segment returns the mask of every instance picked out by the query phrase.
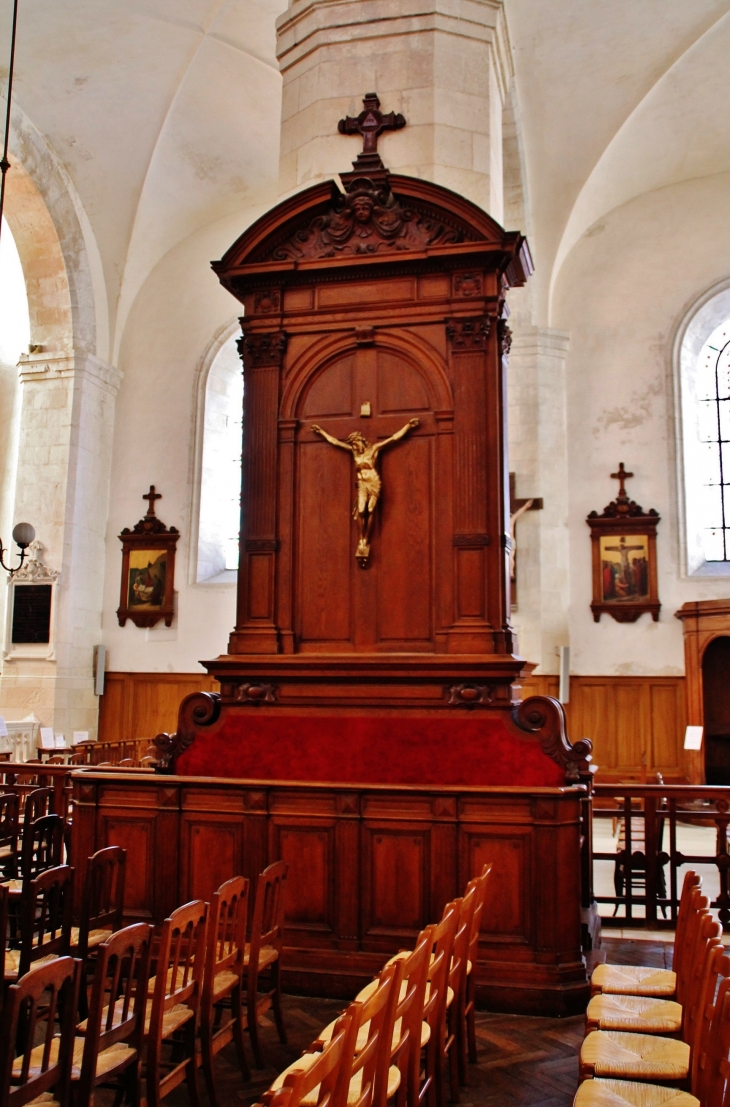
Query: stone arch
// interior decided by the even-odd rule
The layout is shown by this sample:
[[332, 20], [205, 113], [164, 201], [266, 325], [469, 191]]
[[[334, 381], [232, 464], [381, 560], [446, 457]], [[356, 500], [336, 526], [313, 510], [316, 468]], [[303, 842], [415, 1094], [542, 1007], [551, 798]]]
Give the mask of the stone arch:
[[108, 309], [101, 261], [92, 230], [72, 182], [41, 134], [19, 107], [14, 106], [12, 113], [10, 150], [11, 168], [7, 175], [5, 214], [17, 245], [27, 286], [31, 321], [31, 343], [43, 347], [43, 353], [58, 357], [69, 356], [72, 351], [95, 355], [104, 359], [108, 356], [109, 336]]

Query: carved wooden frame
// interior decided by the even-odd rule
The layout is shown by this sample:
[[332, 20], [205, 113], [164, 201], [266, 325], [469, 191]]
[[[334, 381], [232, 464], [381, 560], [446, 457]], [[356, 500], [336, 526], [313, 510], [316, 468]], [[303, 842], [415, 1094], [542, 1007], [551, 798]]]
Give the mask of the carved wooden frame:
[[[128, 618], [139, 628], [153, 628], [162, 618], [168, 628], [174, 616], [174, 578], [176, 549], [179, 533], [175, 527], [168, 528], [154, 515], [154, 499], [147, 515], [137, 523], [133, 529], [124, 528], [118, 537], [122, 543], [122, 565], [120, 605], [117, 611], [119, 625], [124, 626]], [[130, 556], [134, 551], [166, 551], [165, 587], [161, 605], [146, 607], [129, 606], [129, 588]]]
[[[656, 543], [656, 528], [661, 518], [654, 509], [645, 513], [641, 507], [625, 495], [608, 505], [600, 516], [595, 512], [590, 513], [586, 521], [591, 530], [593, 596], [591, 605], [594, 621], [599, 623], [602, 613], [610, 614], [619, 623], [635, 622], [644, 612], [650, 612], [654, 621], [658, 621], [661, 605], [659, 601], [658, 590]], [[600, 544], [601, 538], [647, 536], [648, 568], [648, 599], [604, 601]]]

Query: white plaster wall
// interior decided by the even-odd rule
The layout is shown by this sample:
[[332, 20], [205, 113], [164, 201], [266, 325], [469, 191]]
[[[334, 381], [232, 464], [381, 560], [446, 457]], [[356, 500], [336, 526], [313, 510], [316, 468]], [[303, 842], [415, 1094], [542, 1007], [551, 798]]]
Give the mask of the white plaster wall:
[[[567, 364], [570, 567], [570, 620], [571, 668], [576, 674], [679, 674], [684, 672], [682, 628], [674, 613], [685, 601], [728, 596], [730, 580], [683, 578], [680, 559], [672, 369], [672, 348], [677, 329], [690, 307], [706, 289], [730, 276], [730, 174], [720, 174], [652, 191], [617, 208], [590, 227], [573, 248], [556, 280], [552, 326], [571, 334]], [[617, 483], [609, 478], [621, 459], [635, 475], [627, 490], [644, 509], [655, 508], [663, 518], [658, 529], [659, 596], [663, 607], [657, 624], [644, 614], [636, 624], [621, 625], [605, 615], [597, 625], [591, 616], [591, 554], [587, 513], [602, 509], [617, 493]]]
[[[144, 283], [130, 314], [120, 352], [120, 366], [124, 375], [117, 401], [109, 518], [107, 533], [105, 594], [102, 639], [109, 651], [107, 668], [115, 671], [200, 672], [199, 660], [224, 653], [235, 619], [235, 584], [195, 583], [190, 571], [191, 541], [196, 541], [197, 529], [193, 527], [194, 433], [200, 366], [211, 344], [224, 329], [234, 325], [242, 306], [221, 286], [210, 268], [210, 259], [218, 258], [262, 211], [248, 209], [213, 224], [185, 240], [166, 255]], [[171, 628], [140, 629], [130, 622], [119, 628], [115, 612], [120, 598], [121, 544], [117, 537], [123, 527], [134, 525], [148, 507], [141, 497], [152, 482], [162, 494], [155, 511], [165, 524], [180, 529], [176, 569], [177, 612]]]

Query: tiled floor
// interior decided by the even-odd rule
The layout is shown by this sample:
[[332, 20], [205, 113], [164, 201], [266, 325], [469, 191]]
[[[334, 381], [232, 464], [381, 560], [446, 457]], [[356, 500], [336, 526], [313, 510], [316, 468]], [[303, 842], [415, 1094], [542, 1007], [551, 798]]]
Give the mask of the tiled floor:
[[[536, 1018], [480, 1012], [478, 1018], [478, 1064], [469, 1068], [469, 1086], [462, 1090], [461, 1103], [466, 1107], [570, 1107], [577, 1087], [577, 1055], [583, 1036], [584, 1016], [561, 1019]], [[307, 1047], [320, 1029], [343, 1009], [342, 1001], [287, 996], [285, 1002], [285, 1017], [291, 1041], [285, 1047], [279, 1043], [273, 1023], [263, 1028], [266, 1070], [253, 1070], [253, 1079], [243, 1084], [232, 1047], [227, 1047], [217, 1058], [218, 1107], [240, 1104], [245, 1107], [255, 1103], [277, 1074]], [[663, 941], [634, 939], [624, 940], [610, 936], [603, 941], [609, 963], [671, 965], [672, 945]], [[188, 1107], [190, 1102], [184, 1085], [165, 1101], [172, 1107]], [[207, 1107], [207, 1098], [201, 1081], [202, 1107]]]

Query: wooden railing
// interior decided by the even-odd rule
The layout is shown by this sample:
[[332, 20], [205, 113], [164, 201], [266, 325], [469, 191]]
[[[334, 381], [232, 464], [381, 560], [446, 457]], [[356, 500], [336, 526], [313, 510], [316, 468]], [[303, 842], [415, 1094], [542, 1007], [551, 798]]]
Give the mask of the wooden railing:
[[[83, 752], [86, 756], [85, 764], [94, 765], [105, 763], [113, 765], [119, 765], [121, 761], [129, 759], [138, 761], [147, 754], [152, 746], [152, 740], [148, 738], [139, 738], [118, 742], [90, 742], [74, 747], [74, 753]], [[157, 752], [152, 748], [153, 753]]]
[[[726, 932], [730, 930], [730, 844], [727, 837], [730, 820], [730, 788], [713, 786], [596, 784], [593, 793], [594, 818], [613, 819], [619, 832], [618, 852], [591, 852], [593, 861], [614, 861], [614, 896], [596, 895], [597, 904], [614, 905], [614, 916], [601, 915], [602, 927], [613, 927], [658, 929], [675, 927], [682, 879], [679, 870], [684, 866], [715, 866], [719, 879], [719, 893], [711, 902]], [[713, 827], [715, 831], [715, 853], [683, 853], [678, 846], [678, 827]], [[618, 914], [622, 905], [626, 914]]]

